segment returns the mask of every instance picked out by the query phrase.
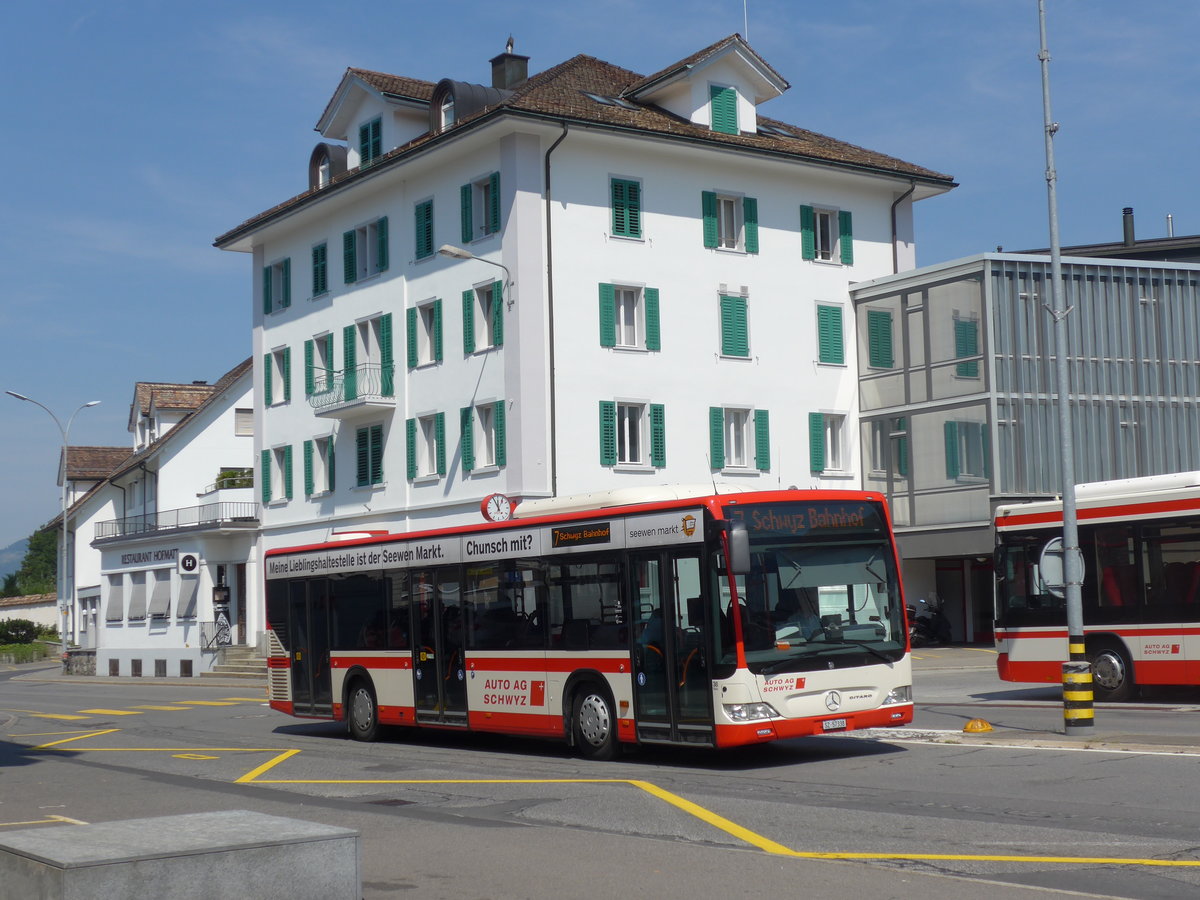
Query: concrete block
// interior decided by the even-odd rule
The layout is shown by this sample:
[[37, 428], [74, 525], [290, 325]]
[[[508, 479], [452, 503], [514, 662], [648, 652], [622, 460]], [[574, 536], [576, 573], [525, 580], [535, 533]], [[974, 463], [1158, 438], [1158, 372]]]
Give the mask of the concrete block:
[[358, 831], [241, 810], [160, 817], [76, 826], [68, 825], [0, 833], [0, 895], [27, 900], [120, 900], [124, 898], [168, 897], [172, 900], [212, 900], [219, 897], [244, 897], [262, 900], [353, 900], [361, 899], [361, 839]]

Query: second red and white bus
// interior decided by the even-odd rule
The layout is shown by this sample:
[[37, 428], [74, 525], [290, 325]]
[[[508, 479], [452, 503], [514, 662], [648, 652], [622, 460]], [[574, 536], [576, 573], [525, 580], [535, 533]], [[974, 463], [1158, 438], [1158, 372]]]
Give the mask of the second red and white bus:
[[[1079, 542], [1085, 568], [1082, 596], [1083, 623], [1096, 700], [1123, 700], [1134, 696], [1138, 685], [1200, 685], [1200, 471], [1078, 485], [1076, 489]], [[996, 640], [999, 676], [1006, 681], [1061, 683], [1061, 664], [1068, 659], [1065, 601], [1043, 583], [1038, 557], [1048, 541], [1063, 534], [1061, 499], [999, 506], [996, 511]]]
[[634, 499], [626, 492], [527, 503], [511, 521], [416, 533], [386, 534], [271, 551], [266, 556], [271, 707], [296, 716], [345, 720], [353, 737], [374, 740], [380, 724], [483, 731], [566, 739], [588, 758], [611, 758], [623, 744], [655, 743], [723, 747], [912, 722], [911, 671], [895, 545], [882, 495], [848, 491], [711, 492], [665, 489]]

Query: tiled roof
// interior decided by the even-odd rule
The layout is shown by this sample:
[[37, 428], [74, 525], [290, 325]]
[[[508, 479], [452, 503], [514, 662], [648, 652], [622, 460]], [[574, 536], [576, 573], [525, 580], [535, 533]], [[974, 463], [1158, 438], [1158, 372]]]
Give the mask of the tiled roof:
[[135, 404], [142, 415], [148, 413], [152, 401], [158, 409], [180, 409], [193, 410], [200, 406], [215, 390], [214, 385], [138, 382], [135, 387]]
[[28, 595], [13, 597], [0, 598], [0, 609], [18, 607], [24, 607], [38, 605], [47, 605], [57, 602], [57, 595], [54, 593], [46, 593], [44, 594]]
[[70, 446], [67, 458], [68, 467], [67, 476], [68, 480], [83, 480], [104, 479], [133, 453], [129, 447]]
[[[449, 130], [436, 134], [427, 133], [385, 154], [368, 169], [353, 169], [323, 187], [311, 189], [253, 217], [213, 241], [219, 247], [238, 238], [274, 216], [304, 204], [318, 194], [337, 189], [367, 172], [373, 175], [382, 168], [445, 137], [497, 115], [510, 114], [638, 131], [697, 143], [735, 147], [751, 152], [881, 172], [953, 188], [952, 176], [776, 120], [759, 116], [758, 123], [786, 131], [788, 136], [744, 132], [736, 135], [719, 133], [671, 113], [655, 105], [631, 103], [632, 109], [616, 104], [597, 103], [585, 93], [614, 98], [686, 64], [686, 60], [672, 64], [649, 78], [588, 55], [579, 55], [531, 77], [501, 101], [455, 123]], [[349, 69], [382, 90], [386, 83], [406, 90], [426, 87], [430, 82]], [[699, 60], [739, 37], [735, 34], [691, 56]]]
[[624, 95], [631, 95], [650, 84], [695, 65], [733, 43], [740, 43], [768, 71], [786, 85], [787, 81], [778, 72], [746, 45], [739, 34], [732, 34], [697, 52], [651, 75], [644, 77], [625, 88]]
[[397, 96], [427, 101], [431, 99], [435, 83], [422, 80], [356, 68], [349, 68], [346, 73], [355, 75], [374, 87], [382, 93]]

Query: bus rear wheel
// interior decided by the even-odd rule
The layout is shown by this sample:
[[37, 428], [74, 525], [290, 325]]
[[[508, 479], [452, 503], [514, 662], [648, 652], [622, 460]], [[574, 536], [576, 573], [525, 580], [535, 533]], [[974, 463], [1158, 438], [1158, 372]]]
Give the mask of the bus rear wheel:
[[585, 758], [596, 760], [612, 760], [617, 753], [616, 720], [613, 711], [613, 704], [606, 691], [593, 684], [585, 684], [576, 692], [572, 712], [572, 726], [574, 743]]
[[365, 679], [358, 679], [352, 684], [347, 699], [347, 721], [349, 733], [354, 740], [370, 742], [377, 740], [379, 730], [377, 701], [372, 686]]
[[1087, 655], [1093, 671], [1093, 686], [1096, 701], [1123, 701], [1131, 698], [1135, 692], [1132, 664], [1126, 651], [1115, 643], [1104, 643], [1088, 646]]

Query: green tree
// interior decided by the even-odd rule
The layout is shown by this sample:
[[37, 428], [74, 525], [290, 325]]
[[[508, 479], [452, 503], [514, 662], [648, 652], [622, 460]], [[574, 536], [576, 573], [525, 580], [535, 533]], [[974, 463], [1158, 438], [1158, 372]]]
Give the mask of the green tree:
[[[17, 596], [33, 594], [52, 593], [56, 592], [56, 576], [59, 532], [55, 529], [45, 529], [34, 532], [30, 537], [27, 551], [20, 568], [15, 574], [15, 593], [6, 596]], [[4, 586], [6, 590], [10, 587], [7, 578]]]
[[0, 587], [0, 597], [11, 597], [20, 595], [17, 585], [17, 572], [12, 572], [5, 576], [2, 587]]

